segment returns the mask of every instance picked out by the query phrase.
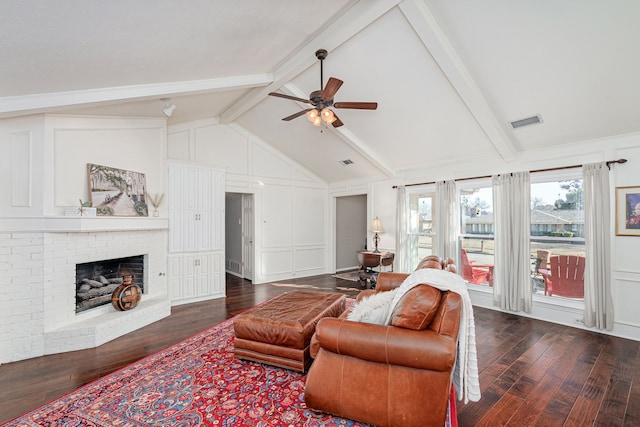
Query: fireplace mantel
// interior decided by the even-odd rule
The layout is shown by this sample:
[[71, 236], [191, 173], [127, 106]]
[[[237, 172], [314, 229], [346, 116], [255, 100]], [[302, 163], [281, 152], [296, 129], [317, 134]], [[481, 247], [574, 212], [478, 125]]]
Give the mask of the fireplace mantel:
[[39, 217], [7, 218], [3, 219], [2, 231], [18, 232], [23, 231], [62, 232], [89, 232], [112, 231], [155, 230], [161, 230], [168, 229], [168, 218], [144, 217], [95, 217], [45, 216]]

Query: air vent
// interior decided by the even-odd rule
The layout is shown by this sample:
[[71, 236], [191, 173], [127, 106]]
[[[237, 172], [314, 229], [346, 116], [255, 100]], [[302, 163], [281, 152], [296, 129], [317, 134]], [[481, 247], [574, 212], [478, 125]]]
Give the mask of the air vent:
[[344, 160], [342, 160], [338, 163], [340, 163], [346, 166], [355, 163], [352, 160], [348, 159]]
[[514, 129], [535, 124], [543, 123], [540, 115], [536, 115], [530, 117], [510, 122], [511, 125], [513, 129]]

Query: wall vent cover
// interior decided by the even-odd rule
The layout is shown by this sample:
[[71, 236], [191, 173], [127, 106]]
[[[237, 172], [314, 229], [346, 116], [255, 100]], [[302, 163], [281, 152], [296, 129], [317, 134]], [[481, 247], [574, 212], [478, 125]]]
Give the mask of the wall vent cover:
[[338, 163], [340, 163], [346, 166], [354, 163], [353, 161], [349, 159], [344, 159], [346, 160], [342, 160]]
[[535, 124], [543, 123], [540, 115], [536, 115], [534, 116], [528, 117], [523, 119], [512, 121], [510, 123], [513, 129], [514, 129]]

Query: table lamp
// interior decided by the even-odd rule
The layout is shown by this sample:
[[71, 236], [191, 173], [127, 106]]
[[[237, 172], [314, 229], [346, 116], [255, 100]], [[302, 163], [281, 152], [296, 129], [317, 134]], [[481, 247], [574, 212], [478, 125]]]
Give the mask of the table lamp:
[[373, 240], [374, 242], [375, 249], [372, 253], [377, 253], [381, 252], [378, 249], [378, 244], [380, 239], [379, 237], [379, 233], [384, 233], [384, 229], [381, 223], [381, 220], [377, 217], [376, 216], [373, 220], [371, 230], [374, 234]]

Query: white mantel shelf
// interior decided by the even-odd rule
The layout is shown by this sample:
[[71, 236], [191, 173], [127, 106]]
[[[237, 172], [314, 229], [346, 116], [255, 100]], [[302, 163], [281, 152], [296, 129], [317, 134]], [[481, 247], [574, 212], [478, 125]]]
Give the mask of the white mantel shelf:
[[156, 230], [163, 230], [168, 229], [168, 218], [144, 217], [90, 217], [68, 216], [45, 216], [43, 217], [17, 218], [0, 218], [0, 232], [31, 232], [35, 231], [50, 232], [90, 232], [113, 231]]

